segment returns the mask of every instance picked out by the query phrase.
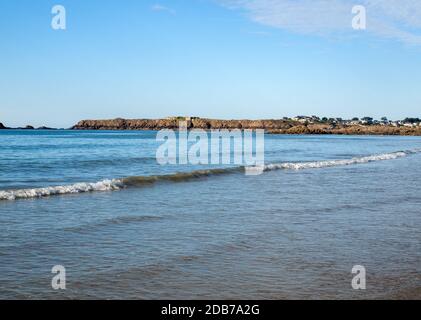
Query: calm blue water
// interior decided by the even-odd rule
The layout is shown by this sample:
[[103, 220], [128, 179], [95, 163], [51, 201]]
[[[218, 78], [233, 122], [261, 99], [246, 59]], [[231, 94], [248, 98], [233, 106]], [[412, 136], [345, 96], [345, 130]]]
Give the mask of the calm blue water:
[[[39, 198], [36, 189], [48, 187], [63, 190], [77, 183], [89, 184], [111, 179], [166, 175], [214, 167], [178, 165], [159, 166], [154, 155], [160, 143], [155, 141], [156, 132], [22, 131], [2, 130], [0, 134], [0, 261], [0, 298], [175, 298], [262, 298], [266, 299], [317, 298], [421, 298], [421, 137], [294, 136], [267, 135], [265, 141], [265, 164], [277, 164], [280, 170], [269, 170], [258, 176], [247, 176], [240, 172], [158, 182], [154, 184], [119, 185], [118, 190], [65, 194]], [[57, 292], [51, 288], [51, 268], [55, 265], [64, 265], [67, 273], [67, 290]], [[364, 265], [367, 271], [367, 290], [357, 291], [351, 288], [351, 270], [354, 265]], [[16, 192], [23, 192], [25, 199], [15, 199]], [[301, 170], [281, 167], [286, 163], [297, 167]]]

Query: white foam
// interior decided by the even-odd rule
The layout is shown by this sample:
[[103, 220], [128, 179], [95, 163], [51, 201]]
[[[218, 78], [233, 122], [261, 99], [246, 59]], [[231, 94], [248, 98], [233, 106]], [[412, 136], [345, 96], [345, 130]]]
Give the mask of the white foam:
[[22, 189], [18, 190], [12, 190], [0, 191], [0, 200], [12, 200], [30, 198], [36, 198], [49, 196], [53, 195], [68, 194], [72, 194], [88, 192], [99, 191], [108, 191], [117, 190], [123, 188], [124, 186], [121, 180], [117, 179], [111, 180], [105, 180], [93, 183], [78, 183], [70, 185], [59, 186], [55, 186], [42, 188]]
[[408, 152], [401, 151], [403, 152], [398, 152], [376, 155], [361, 157], [356, 157], [351, 159], [335, 160], [318, 161], [310, 162], [286, 163], [269, 164], [264, 166], [264, 171], [268, 171], [282, 169], [300, 170], [304, 169], [332, 167], [366, 163], [378, 161], [391, 160], [401, 158], [406, 156], [414, 151]]

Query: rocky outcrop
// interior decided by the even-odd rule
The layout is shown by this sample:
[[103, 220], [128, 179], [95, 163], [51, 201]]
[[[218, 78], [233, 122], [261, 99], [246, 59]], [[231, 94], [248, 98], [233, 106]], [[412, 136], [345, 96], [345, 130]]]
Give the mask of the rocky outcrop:
[[39, 127], [35, 130], [57, 130], [57, 129], [49, 127], [43, 126]]
[[313, 124], [303, 124], [299, 122], [291, 120], [225, 120], [194, 118], [186, 120], [182, 118], [160, 119], [123, 119], [120, 118], [111, 120], [82, 120], [71, 128], [77, 130], [150, 130], [173, 129], [179, 128], [179, 122], [184, 120], [189, 129], [264, 129], [266, 132], [276, 134], [332, 134], [355, 135], [406, 135], [421, 136], [421, 127], [399, 127], [375, 125], [354, 125], [350, 126], [319, 123]]
[[[76, 124], [72, 129], [79, 130], [150, 130], [173, 129], [178, 129], [180, 121], [184, 121], [183, 119], [114, 119], [112, 120], [83, 120]], [[222, 120], [197, 118], [185, 121], [187, 126], [190, 129], [265, 129], [269, 130], [274, 129], [287, 129], [293, 126], [289, 121], [281, 120]]]
[[28, 125], [24, 127], [20, 127], [16, 128], [5, 127], [1, 122], [0, 125], [0, 129], [9, 129], [26, 130], [57, 130], [57, 129], [44, 126], [39, 127], [35, 129], [33, 126], [29, 125]]

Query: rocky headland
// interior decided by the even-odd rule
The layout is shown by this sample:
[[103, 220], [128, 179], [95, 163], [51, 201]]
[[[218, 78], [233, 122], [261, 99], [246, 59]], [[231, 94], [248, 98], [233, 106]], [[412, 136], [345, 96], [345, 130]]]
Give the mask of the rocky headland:
[[262, 129], [278, 129], [282, 128], [286, 129], [291, 127], [291, 125], [288, 121], [280, 120], [224, 120], [197, 118], [180, 118], [156, 119], [124, 119], [102, 120], [83, 120], [76, 124], [72, 129], [81, 130], [148, 130], [175, 129], [179, 128], [180, 122], [186, 123], [188, 129]]
[[82, 120], [70, 129], [77, 130], [150, 130], [173, 129], [179, 128], [180, 121], [186, 122], [189, 129], [264, 129], [267, 133], [278, 134], [328, 134], [351, 135], [398, 135], [421, 136], [421, 126], [377, 124], [354, 124], [314, 122], [310, 123], [289, 119], [273, 120], [223, 120], [199, 118], [190, 118], [176, 117], [178, 118], [158, 119], [123, 119], [99, 120]]
[[[320, 120], [312, 121], [307, 121], [292, 119], [246, 120], [226, 120], [199, 118], [180, 117], [174, 117], [163, 119], [121, 119], [121, 118], [105, 120], [84, 120], [80, 121], [69, 129], [76, 130], [149, 130], [178, 129], [181, 121], [187, 125], [187, 129], [202, 129], [206, 130], [217, 129], [264, 129], [267, 133], [278, 134], [326, 134], [349, 135], [392, 135], [421, 136], [421, 123], [389, 122], [391, 123], [369, 123], [365, 124], [345, 121], [324, 121]], [[29, 125], [21, 128], [10, 128], [0, 123], [0, 129], [44, 130], [54, 130], [53, 128], [45, 127], [35, 128]]]

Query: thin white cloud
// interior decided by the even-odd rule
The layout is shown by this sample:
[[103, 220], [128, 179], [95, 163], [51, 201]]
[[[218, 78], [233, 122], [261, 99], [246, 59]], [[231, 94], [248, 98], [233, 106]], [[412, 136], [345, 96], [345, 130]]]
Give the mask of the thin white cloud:
[[[360, 33], [368, 33], [378, 37], [398, 40], [405, 43], [421, 45], [421, 0], [216, 0], [220, 3], [230, 8], [244, 11], [250, 19], [260, 24], [303, 34], [330, 35], [334, 34], [353, 35]], [[353, 16], [352, 9], [354, 5], [362, 5], [366, 7], [367, 13], [367, 29], [363, 31], [354, 31], [351, 24]]]
[[151, 10], [156, 11], [166, 12], [172, 15], [175, 15], [176, 13], [177, 12], [173, 9], [163, 5], [159, 4], [156, 4], [151, 7]]

